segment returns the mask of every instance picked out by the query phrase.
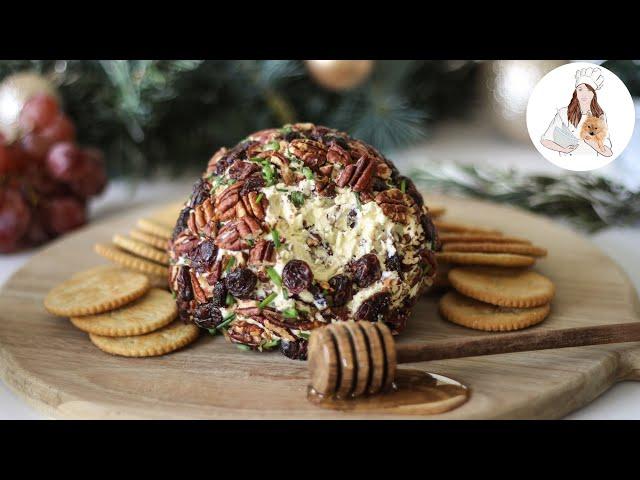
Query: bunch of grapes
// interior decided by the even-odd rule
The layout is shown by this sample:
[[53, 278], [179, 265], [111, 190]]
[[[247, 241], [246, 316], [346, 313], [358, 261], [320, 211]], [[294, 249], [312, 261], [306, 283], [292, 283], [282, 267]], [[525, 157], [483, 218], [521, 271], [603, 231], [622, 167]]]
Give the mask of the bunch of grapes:
[[0, 135], [0, 253], [6, 253], [41, 244], [57, 236], [83, 225], [87, 219], [87, 203], [89, 198], [102, 192], [108, 182], [102, 152], [92, 148], [82, 148], [75, 143], [75, 126], [62, 110], [54, 97], [39, 93], [26, 102], [19, 116], [18, 125], [20, 133], [19, 139], [10, 144]]

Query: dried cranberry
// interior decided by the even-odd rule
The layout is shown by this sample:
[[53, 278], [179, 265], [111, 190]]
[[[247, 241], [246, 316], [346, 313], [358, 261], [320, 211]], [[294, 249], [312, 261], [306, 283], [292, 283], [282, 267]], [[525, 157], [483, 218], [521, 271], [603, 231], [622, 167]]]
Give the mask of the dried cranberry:
[[193, 268], [198, 272], [202, 273], [208, 270], [212, 266], [216, 259], [218, 250], [213, 241], [207, 240], [199, 244], [199, 245], [189, 252], [188, 256], [192, 263]]
[[388, 270], [396, 271], [401, 279], [403, 278], [402, 265], [402, 260], [399, 254], [396, 253], [395, 255], [386, 258], [385, 264]]
[[393, 334], [399, 333], [405, 329], [407, 321], [409, 315], [409, 311], [404, 309], [398, 309], [390, 311], [385, 320], [385, 324], [390, 328]]
[[172, 240], [176, 240], [174, 239], [187, 228], [187, 224], [190, 214], [190, 208], [186, 206], [181, 212], [176, 223], [172, 236]]
[[221, 311], [211, 303], [205, 303], [197, 306], [194, 312], [194, 323], [201, 328], [205, 328], [207, 329], [214, 328], [220, 324], [223, 320]]
[[251, 174], [260, 170], [259, 165], [255, 163], [243, 161], [238, 159], [233, 164], [229, 170], [229, 176], [233, 179], [239, 180], [243, 180], [250, 176]]
[[425, 242], [432, 242], [432, 249], [436, 251], [440, 250], [440, 243], [437, 230], [430, 216], [423, 213], [420, 217], [420, 222], [425, 234]]
[[284, 284], [292, 294], [296, 294], [310, 287], [313, 281], [313, 274], [307, 263], [301, 260], [290, 260], [285, 266], [282, 273], [282, 279]]
[[375, 192], [385, 191], [389, 189], [390, 188], [388, 184], [385, 181], [378, 177], [374, 177], [374, 179], [372, 185], [372, 190]]
[[225, 284], [228, 291], [230, 293], [235, 297], [243, 299], [244, 298], [249, 298], [257, 283], [257, 277], [249, 268], [242, 268], [232, 271], [225, 279]]
[[308, 342], [303, 340], [291, 341], [285, 340], [283, 339], [280, 344], [280, 350], [282, 354], [289, 358], [299, 360], [307, 360], [307, 346]]
[[382, 273], [380, 263], [376, 255], [370, 252], [354, 262], [351, 266], [352, 273], [355, 281], [360, 288], [366, 288], [381, 278]]
[[299, 139], [304, 137], [300, 134], [300, 132], [295, 131], [291, 131], [286, 133], [283, 137], [285, 141], [290, 142], [296, 139]]
[[352, 209], [347, 215], [347, 226], [350, 228], [354, 228], [357, 222], [357, 214], [356, 210]]
[[353, 295], [352, 282], [348, 275], [340, 274], [329, 279], [329, 284], [332, 290], [332, 307], [339, 307], [343, 306], [351, 300]]
[[185, 301], [189, 301], [193, 299], [193, 294], [190, 275], [189, 268], [185, 266], [181, 266], [177, 278], [177, 283], [178, 289], [177, 293], [178, 299]]
[[210, 197], [211, 186], [205, 179], [200, 179], [194, 184], [192, 193], [188, 204], [190, 208], [194, 208], [194, 207], [203, 203], [206, 199]]
[[223, 281], [218, 281], [215, 285], [212, 292], [211, 304], [216, 307], [226, 307], [227, 287]]
[[380, 317], [384, 317], [388, 312], [391, 297], [388, 292], [378, 292], [370, 297], [361, 304], [355, 315], [356, 320], [364, 320], [374, 322], [380, 320]]
[[246, 180], [240, 192], [240, 196], [244, 196], [252, 192], [258, 192], [265, 186], [265, 182], [263, 178], [257, 176], [253, 176], [246, 179]]

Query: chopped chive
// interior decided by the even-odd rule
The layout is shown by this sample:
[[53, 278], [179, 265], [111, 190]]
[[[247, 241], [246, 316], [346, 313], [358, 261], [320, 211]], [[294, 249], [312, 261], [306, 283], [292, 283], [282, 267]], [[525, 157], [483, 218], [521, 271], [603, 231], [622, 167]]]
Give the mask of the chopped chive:
[[271, 232], [275, 248], [278, 249], [280, 248], [281, 244], [279, 235], [278, 231], [274, 228]]
[[263, 192], [262, 194], [261, 192], [256, 198], [256, 203], [260, 203], [260, 202], [264, 196]]
[[287, 289], [284, 287], [282, 287], [282, 292], [284, 299], [288, 299], [289, 298], [289, 294]]
[[229, 293], [228, 292], [225, 301], [225, 302], [227, 306], [232, 306], [235, 302], [236, 304], [235, 298]]
[[301, 338], [305, 339], [303, 340], [308, 340], [310, 336], [310, 334], [300, 331], [297, 335]]
[[253, 247], [254, 245], [254, 240], [250, 238], [247, 238], [246, 241], [250, 247]]
[[266, 146], [266, 148], [269, 150], [279, 151], [280, 147], [280, 143], [279, 142], [274, 140], [275, 141], [269, 142]]
[[277, 297], [277, 293], [273, 292], [259, 303], [259, 308], [264, 308], [267, 306]]
[[231, 256], [225, 268], [225, 272], [229, 272], [234, 265], [236, 260], [235, 257]]
[[286, 193], [289, 191], [286, 189], [280, 188], [276, 188], [276, 191], [284, 193]]
[[305, 201], [305, 195], [300, 192], [294, 191], [289, 196], [293, 204], [298, 208], [302, 207]]
[[216, 328], [210, 328], [208, 329], [207, 329], [210, 335], [214, 336], [218, 333], [217, 332]]
[[235, 319], [236, 315], [237, 314], [233, 313], [224, 319], [224, 321], [217, 326], [216, 329], [222, 329], [225, 327]]
[[252, 349], [248, 346], [243, 344], [236, 344], [236, 347], [240, 350], [246, 351], [250, 351]]
[[362, 209], [362, 204], [360, 199], [360, 195], [359, 192], [354, 192], [354, 195], [356, 199], [357, 208], [360, 210]]
[[257, 157], [254, 157], [250, 158], [250, 161], [255, 162], [261, 162], [264, 160], [261, 158]]
[[273, 267], [268, 267], [267, 269], [267, 273], [271, 279], [278, 287], [282, 287], [282, 281], [280, 276], [277, 272]]
[[405, 193], [406, 191], [406, 180], [403, 179], [401, 182], [401, 187], [400, 189], [402, 193]]
[[298, 318], [298, 311], [294, 308], [290, 308], [283, 311], [283, 315], [288, 318]]
[[270, 349], [276, 347], [280, 344], [280, 339], [274, 339], [272, 340], [271, 340], [262, 344], [261, 347], [263, 349]]
[[314, 177], [314, 175], [312, 171], [309, 167], [306, 166], [302, 168], [302, 172], [305, 176], [307, 179], [312, 180]]
[[177, 294], [176, 292], [172, 292], [172, 296], [174, 300], [177, 299]]
[[274, 176], [275, 172], [272, 165], [271, 164], [267, 162], [268, 163], [263, 163], [262, 171], [263, 177], [267, 186], [272, 186], [275, 182]]

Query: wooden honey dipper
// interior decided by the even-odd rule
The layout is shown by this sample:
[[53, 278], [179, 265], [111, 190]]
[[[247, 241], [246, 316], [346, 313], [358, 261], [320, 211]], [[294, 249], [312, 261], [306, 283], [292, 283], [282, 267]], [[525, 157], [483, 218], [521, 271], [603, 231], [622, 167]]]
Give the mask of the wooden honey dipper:
[[526, 332], [505, 333], [477, 337], [408, 344], [396, 344], [388, 327], [381, 322], [374, 323], [349, 321], [332, 324], [313, 331], [309, 341], [308, 363], [312, 387], [319, 395], [343, 398], [356, 397], [367, 394], [373, 394], [390, 389], [395, 378], [397, 364], [518, 352], [592, 345], [640, 341], [640, 322], [553, 330], [537, 330]]

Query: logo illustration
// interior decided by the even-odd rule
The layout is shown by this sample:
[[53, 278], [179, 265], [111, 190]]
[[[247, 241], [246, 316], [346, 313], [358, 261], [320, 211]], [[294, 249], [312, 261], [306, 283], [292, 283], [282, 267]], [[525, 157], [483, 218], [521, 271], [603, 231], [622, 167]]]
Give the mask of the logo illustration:
[[599, 168], [613, 161], [626, 147], [632, 135], [635, 121], [635, 110], [629, 91], [616, 75], [603, 67], [588, 63], [571, 63], [555, 69], [542, 78], [530, 96], [527, 109], [527, 125], [532, 142], [538, 151], [548, 160], [560, 167], [571, 170], [581, 171]]

